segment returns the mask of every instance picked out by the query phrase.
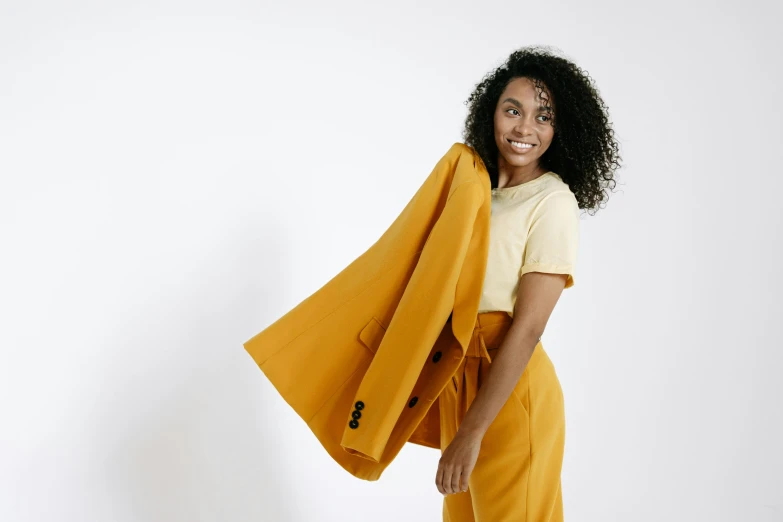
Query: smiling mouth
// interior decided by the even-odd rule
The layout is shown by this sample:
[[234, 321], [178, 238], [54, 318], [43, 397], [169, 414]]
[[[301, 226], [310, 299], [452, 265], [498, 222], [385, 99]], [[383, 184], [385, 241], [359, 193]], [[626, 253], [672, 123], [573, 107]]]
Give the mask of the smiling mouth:
[[[530, 150], [536, 146], [532, 144], [525, 144], [528, 146], [523, 146], [521, 147], [517, 145], [515, 145], [513, 140], [507, 139], [507, 140], [513, 149], [520, 151], [526, 151]], [[515, 142], [518, 143], [523, 143], [521, 142]]]

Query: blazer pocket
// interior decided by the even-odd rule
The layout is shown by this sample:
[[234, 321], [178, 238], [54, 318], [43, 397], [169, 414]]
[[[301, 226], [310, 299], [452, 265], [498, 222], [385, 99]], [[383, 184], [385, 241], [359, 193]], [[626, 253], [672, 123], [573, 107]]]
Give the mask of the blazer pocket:
[[375, 317], [372, 317], [365, 327], [361, 331], [359, 334], [359, 338], [364, 345], [374, 354], [380, 345], [386, 329]]

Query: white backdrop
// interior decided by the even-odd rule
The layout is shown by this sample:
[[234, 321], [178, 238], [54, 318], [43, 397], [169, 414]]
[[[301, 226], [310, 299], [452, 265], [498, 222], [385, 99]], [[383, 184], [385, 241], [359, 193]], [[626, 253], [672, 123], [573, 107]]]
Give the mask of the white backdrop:
[[575, 288], [565, 291], [542, 338], [561, 378], [566, 400], [567, 434], [563, 481], [566, 520], [573, 522], [783, 521], [781, 254], [781, 36], [775, 33], [782, 9], [773, 2], [547, 2], [308, 2], [4, 2], [0, 3], [0, 385], [0, 518], [3, 522], [348, 521], [440, 521], [442, 497], [434, 485], [439, 451], [408, 444], [378, 482], [362, 482], [338, 467], [258, 369], [241, 344], [329, 280], [377, 239], [461, 132], [468, 96], [477, 82], [518, 46], [550, 44], [591, 73], [609, 107], [624, 161], [617, 190], [595, 218], [584, 213]]

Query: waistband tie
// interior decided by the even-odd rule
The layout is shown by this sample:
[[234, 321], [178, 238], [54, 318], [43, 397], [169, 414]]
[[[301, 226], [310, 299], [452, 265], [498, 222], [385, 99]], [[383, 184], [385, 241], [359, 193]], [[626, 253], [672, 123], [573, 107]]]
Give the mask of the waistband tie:
[[475, 331], [473, 341], [469, 345], [466, 351], [466, 357], [483, 358], [489, 363], [493, 362], [489, 354], [484, 337], [480, 331]]

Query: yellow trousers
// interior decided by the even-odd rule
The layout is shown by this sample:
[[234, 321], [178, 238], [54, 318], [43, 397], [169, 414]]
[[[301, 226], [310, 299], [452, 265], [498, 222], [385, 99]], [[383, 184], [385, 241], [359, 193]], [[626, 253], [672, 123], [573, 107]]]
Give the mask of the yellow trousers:
[[[469, 478], [467, 492], [445, 495], [443, 503], [443, 522], [563, 522], [562, 494], [560, 477], [564, 451], [565, 425], [563, 394], [554, 366], [539, 341], [527, 366], [509, 398], [484, 435], [476, 464]], [[441, 452], [448, 446], [473, 399], [512, 321], [506, 312], [486, 312], [478, 314], [467, 355], [439, 397], [440, 406]]]

